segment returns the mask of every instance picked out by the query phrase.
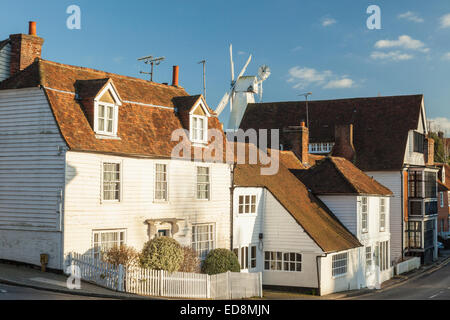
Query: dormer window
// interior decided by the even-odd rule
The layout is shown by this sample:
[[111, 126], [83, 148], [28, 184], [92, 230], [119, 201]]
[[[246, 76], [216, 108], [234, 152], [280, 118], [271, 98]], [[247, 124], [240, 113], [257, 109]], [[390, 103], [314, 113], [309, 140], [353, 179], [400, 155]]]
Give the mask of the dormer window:
[[94, 100], [94, 129], [95, 133], [101, 136], [117, 136], [118, 124], [119, 106], [121, 106], [121, 101], [114, 86], [111, 81], [109, 81], [100, 92]]
[[112, 104], [100, 103], [99, 103], [97, 108], [98, 112], [98, 123], [97, 132], [102, 134], [106, 134], [115, 135], [114, 129], [116, 121], [115, 116], [114, 118], [115, 110], [116, 106]]
[[191, 110], [189, 114], [190, 114], [190, 129], [189, 127], [190, 135], [190, 140], [195, 144], [208, 144], [208, 118], [210, 114], [202, 98], [201, 97]]

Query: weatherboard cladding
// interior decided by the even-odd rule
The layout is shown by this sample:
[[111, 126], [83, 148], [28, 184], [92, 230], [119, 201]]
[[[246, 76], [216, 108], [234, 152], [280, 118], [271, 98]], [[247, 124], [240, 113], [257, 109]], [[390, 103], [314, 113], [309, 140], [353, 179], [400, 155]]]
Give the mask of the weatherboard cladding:
[[[354, 144], [356, 151], [355, 165], [363, 171], [400, 170], [403, 164], [409, 130], [417, 129], [423, 99], [423, 95], [362, 98], [315, 101], [309, 101], [309, 118], [310, 142], [334, 142], [334, 132], [336, 124], [354, 124]], [[240, 126], [244, 130], [251, 129], [282, 129], [289, 126], [297, 126], [306, 119], [306, 106], [304, 101], [290, 102], [255, 103], [248, 105]]]
[[[118, 75], [92, 69], [61, 64], [40, 59], [22, 71], [0, 83], [0, 89], [15, 89], [42, 86], [45, 90], [47, 97], [60, 130], [66, 142], [71, 150], [95, 152], [137, 156], [170, 157], [173, 149], [180, 141], [171, 141], [172, 132], [178, 129], [189, 129], [188, 123], [182, 122], [177, 112], [178, 108], [189, 109], [193, 106], [180, 103], [188, 103], [194, 99], [178, 100], [175, 105], [175, 98], [189, 96], [183, 88], [159, 84], [135, 78]], [[118, 133], [119, 139], [97, 139], [81, 102], [76, 98], [93, 97], [105, 85], [108, 80], [112, 81], [122, 100], [122, 104], [119, 108]], [[220, 122], [214, 115], [208, 118], [208, 127], [222, 131]], [[184, 141], [191, 147], [188, 137], [184, 134]], [[195, 156], [197, 148], [192, 146], [191, 153]]]
[[331, 252], [347, 250], [352, 248], [361, 247], [360, 243], [351, 232], [346, 229], [332, 213], [321, 201], [308, 191], [304, 184], [298, 179], [281, 163], [278, 172], [274, 175], [261, 175], [261, 166], [258, 164], [237, 164], [234, 173], [234, 185], [241, 187], [260, 187], [267, 188], [272, 194], [308, 234], [319, 246], [325, 252]]

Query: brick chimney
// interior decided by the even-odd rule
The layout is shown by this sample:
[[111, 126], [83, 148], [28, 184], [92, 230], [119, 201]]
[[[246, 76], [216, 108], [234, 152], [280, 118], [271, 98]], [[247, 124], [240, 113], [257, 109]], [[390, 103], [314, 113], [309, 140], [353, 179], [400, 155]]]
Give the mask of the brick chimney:
[[173, 75], [172, 86], [178, 87], [179, 85], [179, 66], [173, 66]]
[[353, 124], [345, 124], [341, 125], [335, 125], [335, 144], [332, 150], [332, 156], [343, 157], [350, 161], [353, 161], [356, 153], [353, 142]]
[[11, 76], [20, 71], [24, 69], [30, 65], [34, 62], [36, 58], [41, 58], [41, 52], [44, 39], [37, 36], [36, 33], [36, 23], [31, 21], [29, 23], [29, 34], [16, 34], [10, 35], [11, 50], [10, 71]]
[[283, 129], [283, 141], [286, 146], [286, 149], [290, 149], [299, 159], [303, 164], [308, 164], [309, 148], [309, 129], [305, 126], [305, 122], [301, 122], [301, 126], [290, 126]]
[[426, 137], [425, 140], [426, 140], [425, 157], [425, 164], [428, 165], [434, 165], [434, 150], [435, 140], [430, 137]]

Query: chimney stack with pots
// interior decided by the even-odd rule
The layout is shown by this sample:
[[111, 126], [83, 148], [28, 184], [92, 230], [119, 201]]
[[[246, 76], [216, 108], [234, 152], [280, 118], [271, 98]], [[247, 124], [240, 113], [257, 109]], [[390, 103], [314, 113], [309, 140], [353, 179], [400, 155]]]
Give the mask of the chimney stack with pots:
[[425, 164], [428, 165], [434, 165], [434, 150], [435, 140], [430, 137], [426, 137], [425, 140], [426, 145], [425, 152]]
[[36, 29], [36, 22], [30, 20], [29, 25], [29, 34], [14, 34], [9, 36], [11, 47], [10, 74], [12, 76], [18, 72], [26, 68], [34, 62], [37, 58], [41, 58], [41, 52], [44, 39], [37, 36]]
[[309, 131], [305, 124], [305, 122], [301, 122], [301, 126], [290, 126], [283, 129], [283, 143], [286, 147], [286, 149], [290, 149], [299, 159], [303, 164], [308, 165], [309, 155]]
[[335, 144], [332, 150], [332, 156], [342, 157], [350, 161], [353, 161], [356, 153], [353, 142], [353, 124], [341, 124], [335, 126]]

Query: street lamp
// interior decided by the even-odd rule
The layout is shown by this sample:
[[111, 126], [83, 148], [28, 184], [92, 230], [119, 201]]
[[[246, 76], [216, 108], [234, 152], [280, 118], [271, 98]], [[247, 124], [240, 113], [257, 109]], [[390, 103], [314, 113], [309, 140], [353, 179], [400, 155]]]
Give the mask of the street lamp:
[[309, 118], [308, 101], [308, 96], [312, 95], [312, 92], [306, 92], [308, 93], [304, 93], [297, 95], [300, 96], [304, 96], [306, 100], [306, 125], [308, 129], [309, 127]]

